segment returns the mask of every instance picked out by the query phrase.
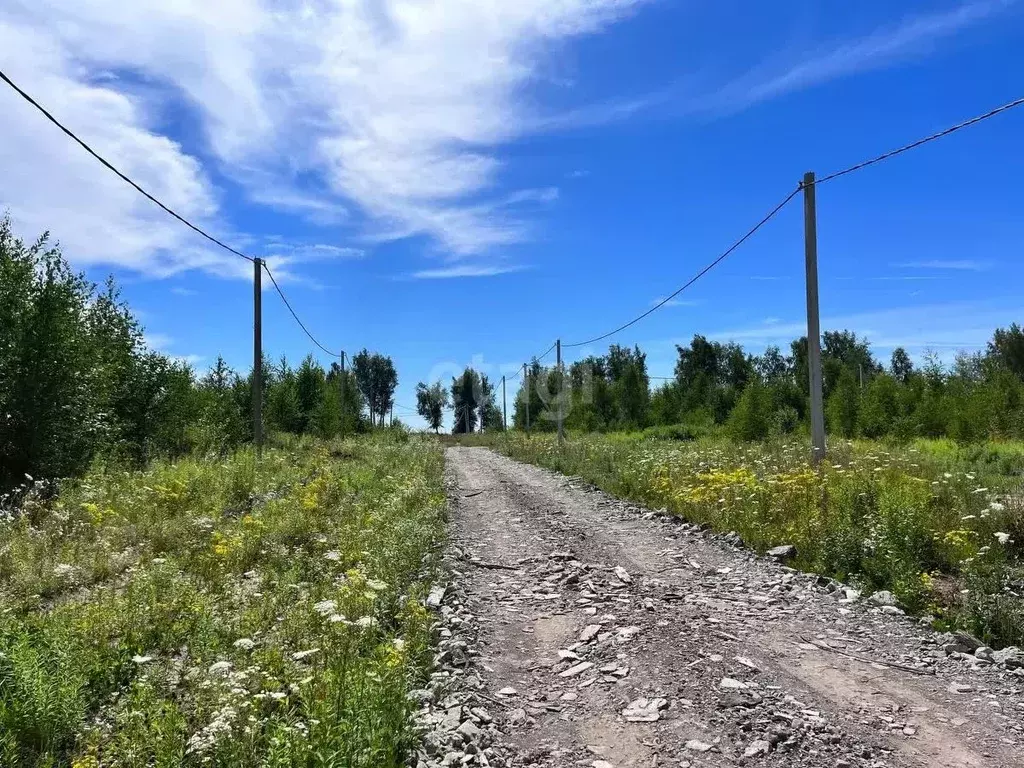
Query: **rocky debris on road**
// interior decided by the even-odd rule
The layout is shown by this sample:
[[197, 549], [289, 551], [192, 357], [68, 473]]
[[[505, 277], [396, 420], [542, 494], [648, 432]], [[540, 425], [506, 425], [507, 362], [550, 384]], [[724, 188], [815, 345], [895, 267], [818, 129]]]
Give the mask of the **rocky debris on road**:
[[[474, 483], [502, 489], [499, 497], [474, 497], [459, 518], [459, 539], [482, 560], [515, 564], [516, 571], [470, 569], [459, 582], [466, 594], [445, 597], [445, 608], [457, 604], [485, 637], [482, 652], [473, 643], [452, 649], [446, 663], [464, 660], [459, 684], [472, 708], [493, 701], [491, 723], [471, 722], [472, 747], [452, 746], [460, 765], [563, 766], [737, 766], [875, 768], [929, 765], [925, 743], [952, 735], [941, 747], [955, 756], [941, 765], [1024, 766], [1024, 761], [998, 761], [1024, 744], [1024, 660], [1017, 648], [994, 651], [966, 635], [937, 635], [902, 613], [893, 596], [877, 592], [864, 599], [858, 589], [826, 577], [802, 573], [782, 564], [796, 552], [762, 558], [742, 546], [738, 536], [712, 534], [705, 527], [609, 498], [587, 486], [585, 502], [558, 495], [581, 490], [573, 481], [494, 457], [481, 465], [458, 464]], [[456, 743], [462, 723], [438, 703], [432, 710]], [[898, 693], [919, 679], [937, 681], [902, 701]], [[978, 763], [955, 762], [968, 742], [977, 743]], [[447, 752], [433, 751], [424, 765], [443, 765]], [[826, 675], [817, 687], [805, 669]]]
[[[450, 588], [439, 584], [431, 589], [425, 603], [437, 616], [435, 627], [438, 643], [429, 687], [411, 691], [409, 696], [419, 707], [414, 719], [421, 738], [421, 747], [412, 757], [410, 765], [415, 768], [447, 768], [451, 766], [492, 766], [499, 768], [509, 765], [508, 758], [492, 745], [498, 730], [491, 709], [504, 706], [501, 697], [516, 695], [515, 688], [503, 689], [492, 699], [484, 691], [485, 686], [475, 665], [479, 652], [475, 644], [479, 619], [465, 607], [463, 591], [454, 583]], [[461, 558], [461, 552], [455, 548], [445, 560], [454, 573], [453, 563]]]

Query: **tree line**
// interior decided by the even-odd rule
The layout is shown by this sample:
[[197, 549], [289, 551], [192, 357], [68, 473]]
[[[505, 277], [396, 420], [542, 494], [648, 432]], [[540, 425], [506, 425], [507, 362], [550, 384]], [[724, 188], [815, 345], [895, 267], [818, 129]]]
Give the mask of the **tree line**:
[[[644, 352], [612, 344], [606, 356], [592, 356], [574, 363], [563, 372], [534, 361], [514, 400], [513, 426], [523, 430], [529, 412], [532, 429], [553, 431], [560, 391], [565, 428], [590, 431], [662, 429], [685, 436], [720, 428], [738, 438], [752, 440], [809, 429], [809, 385], [807, 336], [792, 341], [787, 355], [777, 346], [769, 346], [762, 354], [749, 354], [737, 343], [721, 343], [696, 334], [687, 346], [678, 345], [673, 379], [652, 389]], [[949, 437], [965, 443], [988, 438], [1024, 438], [1024, 331], [1015, 323], [1008, 328], [996, 330], [984, 351], [958, 353], [952, 365], [946, 366], [932, 353], [917, 367], [905, 349], [897, 347], [885, 365], [875, 357], [867, 340], [848, 330], [826, 331], [822, 337], [823, 388], [826, 420], [830, 433], [845, 437], [889, 438]]]
[[[176, 456], [194, 452], [225, 452], [253, 439], [253, 374], [235, 372], [221, 358], [202, 376], [186, 363], [147, 348], [140, 325], [122, 300], [112, 279], [97, 287], [71, 268], [57, 247], [49, 245], [46, 235], [29, 244], [14, 236], [9, 219], [0, 219], [0, 493], [27, 480], [78, 476], [97, 460], [139, 466], [156, 456]], [[399, 380], [391, 357], [363, 350], [352, 358], [351, 370], [342, 371], [336, 363], [325, 370], [311, 355], [294, 368], [284, 357], [275, 363], [265, 358], [262, 394], [265, 429], [329, 437], [383, 426]]]

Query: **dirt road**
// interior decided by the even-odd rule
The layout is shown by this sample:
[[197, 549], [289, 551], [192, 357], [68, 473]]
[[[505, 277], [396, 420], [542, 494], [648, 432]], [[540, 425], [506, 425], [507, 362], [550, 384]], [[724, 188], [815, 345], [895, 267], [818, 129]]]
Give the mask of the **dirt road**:
[[472, 672], [489, 706], [492, 749], [483, 755], [473, 747], [446, 755], [449, 764], [623, 767], [628, 766], [923, 766], [1024, 768], [1024, 672], [943, 651], [943, 638], [895, 609], [876, 606], [830, 580], [800, 574], [679, 521], [613, 499], [577, 481], [476, 448], [450, 448], [448, 458], [454, 516], [454, 543], [461, 558], [457, 585], [476, 634]]

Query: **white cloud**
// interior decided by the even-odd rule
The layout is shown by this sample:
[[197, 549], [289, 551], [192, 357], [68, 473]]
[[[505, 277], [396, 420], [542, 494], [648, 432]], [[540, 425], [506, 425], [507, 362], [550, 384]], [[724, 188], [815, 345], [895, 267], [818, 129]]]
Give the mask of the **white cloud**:
[[701, 302], [696, 300], [670, 299], [666, 302], [663, 296], [650, 301], [650, 306], [673, 307], [692, 307], [699, 306]]
[[864, 35], [835, 40], [818, 48], [785, 55], [773, 50], [770, 58], [741, 75], [708, 83], [705, 78], [690, 77], [640, 96], [610, 100], [539, 118], [535, 127], [546, 130], [567, 130], [622, 121], [639, 115], [658, 112], [673, 117], [720, 115], [739, 112], [760, 103], [839, 79], [870, 71], [885, 69], [902, 61], [923, 57], [933, 52], [939, 43], [995, 17], [1015, 4], [1018, 0], [974, 0], [950, 9], [904, 17], [900, 22], [878, 28]]
[[[197, 291], [187, 288], [180, 286], [175, 286], [170, 289], [173, 294], [184, 297], [189, 297], [197, 295]], [[137, 315], [137, 311], [134, 313]]]
[[[407, 0], [315, 0], [311, 2], [272, 2], [268, 0], [38, 0], [0, 11], [0, 46], [18, 66], [10, 73], [75, 128], [184, 215], [216, 223], [216, 199], [199, 164], [153, 130], [145, 108], [155, 100], [132, 94], [130, 82], [143, 81], [190, 120], [198, 118], [207, 152], [260, 203], [325, 224], [349, 221], [355, 208], [371, 241], [423, 235], [454, 256], [478, 256], [492, 248], [526, 240], [532, 232], [522, 215], [501, 209], [522, 202], [552, 202], [558, 191], [528, 189], [488, 206], [479, 199], [497, 188], [503, 168], [495, 147], [536, 127], [537, 117], [523, 91], [540, 76], [548, 54], [569, 39], [599, 32], [645, 0], [453, 0], [414, 3]], [[161, 214], [111, 177], [23, 106], [15, 110], [13, 129], [0, 129], [6, 178], [16, 156], [16, 178], [30, 177], [31, 195], [23, 194], [20, 183], [0, 188], [24, 227], [54, 227], [82, 261], [121, 264], [159, 275], [196, 265], [216, 272], [221, 262], [175, 222], [157, 223]], [[156, 254], [170, 257], [173, 266], [159, 267]], [[244, 262], [228, 271], [248, 274]]]
[[444, 267], [414, 272], [411, 276], [416, 279], [446, 279], [468, 277], [485, 277], [521, 271], [526, 267], [519, 265], [505, 265], [490, 263], [459, 263]]
[[[6, 86], [0, 94], [0, 168], [0, 208], [8, 208], [20, 234], [30, 239], [49, 229], [80, 265], [106, 264], [127, 267], [163, 277], [194, 267], [220, 274], [232, 274], [239, 258], [211, 250], [207, 244], [110, 173]], [[115, 157], [121, 170], [186, 217], [215, 227], [218, 206], [214, 192], [199, 163], [174, 142], [153, 131], [134, 101], [103, 83], [91, 83], [63, 46], [48, 32], [12, 23], [0, 10], [0, 45], [8, 74], [89, 142], [97, 152]]]
[[964, 259], [962, 260], [930, 260], [909, 262], [894, 264], [894, 267], [906, 269], [941, 270], [972, 271], [985, 271], [992, 268], [993, 263], [989, 261], [984, 261]]
[[766, 75], [764, 67], [760, 67], [721, 89], [700, 106], [701, 110], [722, 111], [736, 110], [792, 92], [816, 86], [829, 81], [872, 70], [883, 69], [901, 60], [930, 53], [939, 42], [992, 17], [1014, 4], [1015, 0], [982, 0], [977, 2], [967, 2], [952, 9], [907, 17], [898, 24], [879, 29], [862, 37], [839, 42], [806, 55], [797, 63]]

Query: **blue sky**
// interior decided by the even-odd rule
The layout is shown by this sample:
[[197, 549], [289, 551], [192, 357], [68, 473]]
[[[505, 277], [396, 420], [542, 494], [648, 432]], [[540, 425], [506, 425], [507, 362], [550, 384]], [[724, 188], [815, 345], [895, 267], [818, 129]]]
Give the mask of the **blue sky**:
[[[399, 403], [413, 405], [416, 381], [445, 378], [470, 363], [499, 378], [561, 337], [566, 343], [597, 336], [644, 310], [688, 279], [793, 189], [806, 169], [823, 175], [1024, 95], [1024, 3], [999, 0], [956, 2], [667, 2], [663, 0], [493, 0], [310, 2], [163, 0], [16, 0], [0, 9], [0, 67], [103, 154], [180, 212], [247, 253], [267, 259], [299, 313], [324, 345], [351, 353], [365, 347], [392, 355], [400, 371]], [[818, 189], [822, 326], [865, 333], [883, 359], [896, 344], [945, 356], [982, 346], [995, 326], [1024, 320], [1020, 262], [1024, 240], [1023, 108]], [[220, 353], [239, 370], [249, 367], [251, 350], [251, 265], [206, 243], [111, 176], [9, 91], [0, 94], [0, 203], [26, 238], [48, 228], [72, 261], [96, 280], [115, 273], [154, 347], [205, 367]], [[728, 260], [672, 303], [609, 341], [643, 347], [653, 375], [671, 375], [677, 344], [699, 333], [759, 350], [804, 333], [802, 213], [799, 198]], [[265, 295], [265, 349], [298, 362], [312, 347], [275, 295]], [[606, 350], [606, 343], [567, 351], [566, 359]]]

